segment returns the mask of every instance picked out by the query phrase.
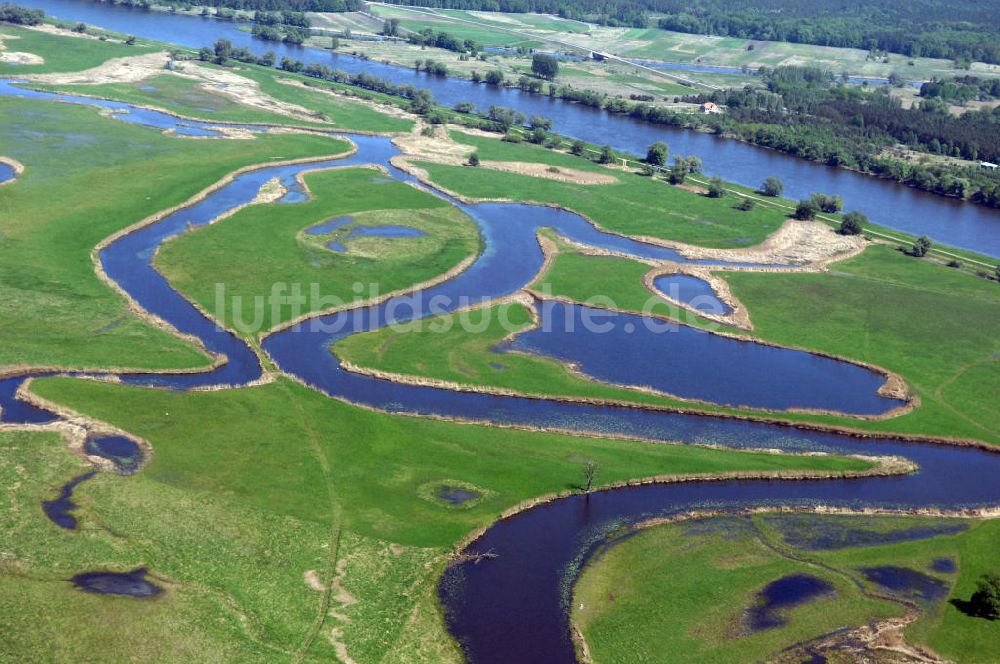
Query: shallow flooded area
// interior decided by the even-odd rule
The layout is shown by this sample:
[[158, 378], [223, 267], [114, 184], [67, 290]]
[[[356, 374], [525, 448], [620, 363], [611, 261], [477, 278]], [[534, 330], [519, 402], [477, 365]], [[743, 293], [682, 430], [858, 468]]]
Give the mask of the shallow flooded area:
[[719, 299], [709, 283], [696, 277], [685, 274], [671, 274], [658, 277], [654, 280], [654, 287], [668, 298], [686, 305], [700, 312], [719, 315], [727, 315], [732, 313], [732, 308]]
[[754, 605], [747, 610], [745, 628], [751, 633], [782, 626], [789, 620], [783, 611], [799, 605], [825, 597], [832, 597], [835, 593], [834, 587], [826, 581], [809, 574], [792, 574], [770, 583], [761, 590]]
[[923, 603], [930, 603], [942, 600], [948, 593], [949, 589], [946, 583], [934, 577], [922, 573], [910, 568], [897, 566], [864, 567], [859, 570], [868, 580], [896, 595]]
[[103, 595], [115, 595], [139, 598], [146, 598], [155, 596], [161, 593], [163, 589], [149, 581], [147, 577], [148, 569], [140, 567], [130, 572], [91, 572], [75, 575], [71, 580], [76, 587], [85, 592]]
[[73, 501], [73, 493], [79, 485], [95, 476], [97, 471], [92, 470], [77, 476], [61, 487], [58, 497], [48, 501], [43, 501], [42, 508], [46, 516], [59, 527], [70, 530], [76, 529], [79, 521], [72, 513], [78, 505]]

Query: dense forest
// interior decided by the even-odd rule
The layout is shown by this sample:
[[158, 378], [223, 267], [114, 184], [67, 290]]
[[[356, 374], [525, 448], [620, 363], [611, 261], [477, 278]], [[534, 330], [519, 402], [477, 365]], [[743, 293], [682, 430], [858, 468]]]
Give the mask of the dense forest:
[[683, 32], [889, 51], [913, 57], [921, 56], [1000, 63], [1000, 11], [989, 3], [976, 0], [882, 0], [862, 3], [855, 0], [387, 0], [396, 4], [512, 12], [542, 12], [616, 25], [647, 26], [651, 16], [660, 17], [660, 28]]

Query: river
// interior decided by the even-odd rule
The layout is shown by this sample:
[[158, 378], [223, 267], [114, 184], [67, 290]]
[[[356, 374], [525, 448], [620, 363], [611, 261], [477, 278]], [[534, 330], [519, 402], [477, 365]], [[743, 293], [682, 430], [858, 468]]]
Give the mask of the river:
[[541, 95], [533, 95], [514, 89], [478, 85], [459, 79], [430, 76], [412, 70], [325, 51], [256, 40], [233, 23], [192, 16], [154, 12], [78, 0], [24, 0], [19, 4], [45, 10], [47, 14], [71, 21], [79, 21], [138, 36], [198, 48], [223, 37], [260, 55], [268, 50], [306, 62], [316, 62], [350, 72], [364, 72], [393, 81], [430, 89], [439, 103], [450, 105], [469, 100], [482, 109], [494, 104], [514, 107], [527, 115], [540, 114], [552, 118], [558, 133], [637, 154], [644, 154], [648, 145], [658, 140], [666, 141], [674, 154], [696, 155], [702, 159], [706, 173], [755, 188], [768, 176], [778, 176], [785, 184], [785, 196], [804, 199], [814, 191], [842, 195], [847, 209], [864, 211], [875, 223], [916, 235], [927, 235], [937, 241], [1000, 258], [1000, 211], [926, 193], [889, 181], [820, 164], [708, 134], [654, 125]]
[[[462, 205], [450, 198], [479, 225], [485, 246], [474, 264], [457, 277], [416, 293], [392, 298], [381, 304], [314, 317], [266, 337], [262, 346], [282, 370], [334, 398], [391, 412], [448, 417], [472, 421], [632, 436], [691, 444], [905, 457], [920, 465], [917, 473], [892, 477], [814, 481], [773, 480], [715, 481], [617, 489], [566, 498], [530, 509], [495, 525], [469, 547], [471, 552], [491, 551], [499, 556], [474, 564], [470, 561], [448, 567], [439, 589], [449, 627], [473, 662], [575, 662], [568, 621], [569, 593], [584, 561], [617, 528], [649, 518], [705, 508], [740, 509], [751, 507], [832, 505], [847, 508], [959, 510], [1000, 505], [1000, 454], [978, 448], [887, 439], [867, 439], [726, 418], [455, 391], [379, 380], [344, 370], [329, 347], [338, 340], [394, 322], [413, 320], [517, 291], [534, 276], [543, 258], [533, 235], [537, 228], [548, 226], [581, 243], [640, 256], [662, 256], [670, 250], [603, 233], [577, 215], [545, 207], [505, 204]], [[218, 327], [175, 291], [151, 264], [156, 248], [169, 239], [252, 200], [262, 184], [275, 177], [294, 189], [297, 175], [314, 169], [351, 164], [382, 163], [396, 180], [414, 181], [387, 162], [397, 151], [385, 137], [356, 136], [357, 154], [325, 162], [268, 167], [242, 174], [204, 199], [107, 245], [99, 254], [107, 275], [152, 314], [199, 338], [209, 350], [227, 355], [229, 362], [202, 374], [121, 375], [123, 382], [179, 388], [244, 385], [262, 375], [255, 353], [240, 339]], [[10, 423], [51, 421], [56, 417], [18, 401], [14, 393], [26, 376], [0, 380], [0, 419]], [[805, 364], [801, 392], [816, 395], [829, 367], [806, 353], [792, 351], [793, 365]], [[172, 118], [125, 113], [117, 120], [168, 127]], [[651, 338], [625, 351], [650, 357]], [[736, 355], [730, 362], [733, 373], [752, 363]], [[282, 199], [288, 205], [303, 200], [299, 190]], [[747, 342], [741, 355], [757, 353], [760, 345]], [[671, 339], [668, 333], [657, 338], [667, 353]], [[193, 128], [211, 130], [209, 123], [191, 123]], [[855, 391], [854, 383], [840, 383], [842, 390]], [[8, 85], [0, 93], [16, 94]]]

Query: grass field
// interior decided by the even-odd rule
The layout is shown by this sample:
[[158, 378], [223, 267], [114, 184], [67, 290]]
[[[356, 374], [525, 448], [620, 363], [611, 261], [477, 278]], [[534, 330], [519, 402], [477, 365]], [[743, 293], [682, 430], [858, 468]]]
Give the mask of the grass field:
[[[616, 184], [580, 185], [503, 172], [421, 162], [417, 166], [427, 170], [432, 180], [443, 187], [472, 198], [495, 199], [499, 198], [556, 205], [580, 213], [601, 227], [618, 233], [649, 236], [678, 242], [715, 247], [737, 247], [761, 241], [783, 223], [787, 216], [778, 210], [759, 206], [749, 212], [735, 210], [731, 199], [712, 199], [636, 175], [611, 171], [620, 181]], [[554, 164], [582, 170], [592, 170], [595, 166], [584, 159], [555, 153], [536, 146], [505, 144], [494, 139], [459, 135], [457, 139], [476, 148], [482, 160], [512, 160]]]
[[201, 82], [166, 73], [135, 83], [97, 84], [31, 84], [32, 88], [118, 100], [133, 104], [156, 107], [177, 115], [203, 120], [236, 123], [283, 124], [332, 129], [329, 124], [318, 122], [304, 122], [287, 116], [260, 110], [235, 102], [230, 98], [205, 89]]
[[[751, 272], [717, 273], [730, 282], [734, 293], [748, 309], [755, 327], [751, 334], [718, 325], [663, 302], [648, 310], [651, 295], [641, 281], [650, 266], [616, 257], [584, 256], [564, 246], [549, 270], [529, 286], [537, 292], [602, 307], [612, 301], [617, 308], [638, 312], [646, 310], [696, 326], [751, 336], [776, 343], [863, 361], [899, 373], [920, 399], [915, 411], [886, 420], [869, 421], [831, 416], [781, 413], [781, 418], [885, 432], [974, 439], [1000, 444], [1000, 423], [992, 398], [1000, 386], [1000, 372], [997, 365], [1000, 346], [989, 323], [1000, 315], [1000, 294], [992, 283], [932, 263], [916, 260], [884, 246], [870, 246], [862, 255], [834, 265], [832, 273], [786, 274]], [[335, 346], [336, 354], [360, 366], [413, 376], [426, 376], [469, 386], [482, 385], [528, 393], [616, 399], [651, 404], [691, 407], [691, 404], [612, 387], [582, 379], [558, 362], [530, 355], [494, 353], [493, 348], [507, 333], [493, 310], [487, 330], [471, 334], [455, 324], [458, 315], [442, 317], [452, 325], [444, 335], [429, 324], [418, 329], [388, 328], [346, 339]], [[529, 325], [521, 304], [508, 308], [511, 322]], [[736, 409], [700, 406], [709, 412], [738, 413]], [[947, 342], [949, 353], [927, 351]]]
[[680, 320], [689, 325], [724, 331], [729, 334], [746, 334], [742, 329], [724, 326], [669, 303], [649, 291], [643, 284], [643, 277], [652, 268], [644, 263], [608, 256], [585, 255], [567, 244], [556, 241], [558, 255], [544, 274], [540, 275], [529, 287], [547, 297], [557, 297], [598, 306], [607, 306], [607, 297], [612, 299], [614, 308], [631, 312], [652, 314]]
[[[404, 26], [417, 30], [428, 27], [452, 33], [458, 31], [476, 35], [482, 44], [503, 46], [516, 36], [498, 29], [514, 30], [524, 38], [553, 39], [570, 43], [583, 49], [603, 51], [630, 58], [672, 62], [695, 62], [699, 64], [743, 68], [753, 71], [762, 66], [803, 65], [822, 67], [839, 76], [843, 71], [858, 77], [886, 78], [894, 71], [911, 80], [925, 80], [965, 74], [950, 60], [888, 54], [888, 58], [870, 58], [866, 50], [781, 42], [771, 42], [673, 32], [651, 28], [610, 27], [531, 14], [437, 10], [436, 16], [418, 14], [401, 8], [376, 6], [372, 9], [380, 16], [402, 18]], [[973, 62], [972, 72], [981, 76], [1000, 76], [1000, 66]], [[542, 47], [547, 50], [564, 50], [551, 42]], [[479, 23], [472, 25], [447, 18]]]
[[[586, 568], [573, 595], [573, 619], [583, 634], [596, 662], [650, 661], [691, 662], [763, 661], [775, 657], [784, 647], [820, 636], [839, 628], [860, 626], [872, 617], [902, 615], [900, 605], [863, 597], [854, 581], [873, 591], [887, 592], [861, 575], [857, 568], [890, 565], [908, 567], [943, 583], [945, 596], [923, 603], [921, 617], [905, 631], [909, 641], [928, 646], [950, 661], [996, 662], [989, 646], [1000, 636], [999, 623], [967, 616], [946, 601], [947, 596], [967, 600], [980, 574], [1000, 567], [1000, 559], [991, 543], [998, 536], [998, 522], [956, 522], [907, 518], [829, 517], [804, 515], [771, 515], [748, 518], [717, 518], [650, 528], [609, 548]], [[744, 629], [744, 611], [754, 605], [756, 594], [768, 583], [793, 573], [816, 576], [834, 587], [836, 593], [782, 611], [787, 624], [749, 634]], [[871, 538], [871, 546], [847, 541], [821, 550], [789, 538], [804, 533], [811, 537], [831, 532]], [[941, 557], [956, 561], [958, 573], [932, 572], [930, 564]]]
[[[518, 352], [495, 352], [494, 348], [512, 332], [530, 328], [532, 320], [530, 311], [523, 304], [513, 303], [462, 314], [454, 314], [433, 318], [417, 329], [404, 326], [383, 328], [376, 331], [348, 337], [334, 345], [334, 353], [358, 366], [414, 377], [427, 377], [471, 387], [485, 386], [534, 395], [553, 395], [583, 398], [618, 400], [649, 404], [681, 405], [680, 401], [659, 397], [642, 392], [590, 381], [572, 372], [561, 361]], [[471, 334], [457, 322], [466, 317], [477, 329]], [[481, 320], [489, 321], [484, 330], [479, 329]]]
[[[411, 131], [415, 122], [408, 118], [396, 117], [373, 109], [363, 103], [319, 91], [334, 88], [308, 77], [278, 72], [258, 66], [245, 66], [240, 69], [240, 74], [257, 82], [264, 93], [280, 101], [302, 106], [325, 116], [326, 120], [333, 123], [335, 130], [384, 133]], [[315, 87], [315, 89], [289, 84], [285, 81], [298, 81]], [[376, 100], [386, 98], [373, 93], [367, 93], [354, 89]]]
[[859, 256], [833, 266], [830, 274], [788, 274], [734, 273], [726, 275], [735, 296], [747, 306], [755, 326], [755, 335], [775, 342], [828, 352], [875, 364], [900, 373], [920, 397], [921, 406], [912, 413], [887, 421], [863, 423], [863, 428], [972, 438], [1000, 444], [1000, 417], [993, 398], [1000, 383], [1000, 340], [991, 332], [1000, 313], [1000, 294], [996, 284], [913, 258], [886, 247], [876, 245]]
[[[314, 197], [309, 203], [257, 205], [246, 209], [224, 221], [180, 237], [160, 250], [155, 264], [179, 290], [211, 312], [217, 312], [216, 284], [224, 284], [228, 297], [240, 297], [239, 304], [226, 308], [224, 322], [243, 331], [251, 335], [305, 313], [331, 307], [331, 301], [349, 303], [372, 297], [372, 285], [380, 295], [408, 287], [443, 274], [479, 250], [478, 229], [470, 219], [444, 201], [408, 185], [387, 179], [381, 172], [367, 167], [311, 173], [305, 179]], [[360, 237], [346, 238], [351, 226], [340, 229], [339, 234], [314, 236], [303, 232], [308, 227], [349, 214], [357, 225], [405, 225], [425, 232], [426, 236], [410, 238]], [[255, 319], [255, 299], [269, 296], [274, 283], [299, 287], [308, 300], [296, 315], [291, 306], [259, 308], [263, 319]], [[334, 252], [323, 245], [332, 239], [343, 240], [348, 252]], [[319, 289], [316, 298], [310, 294], [312, 288]]]
[[17, 65], [0, 62], [0, 76], [15, 76], [21, 74], [80, 71], [94, 67], [112, 58], [140, 55], [160, 50], [142, 39], [132, 46], [127, 46], [117, 41], [100, 41], [96, 39], [76, 38], [53, 34], [3, 23], [0, 27], [0, 40], [7, 50], [35, 54], [44, 58], [44, 63], [36, 65]]
[[[410, 131], [414, 121], [379, 112], [360, 102], [320, 92], [304, 87], [281, 82], [282, 75], [275, 71], [256, 66], [239, 66], [238, 75], [253, 80], [268, 97], [308, 109], [316, 115], [316, 121], [303, 120], [241, 104], [206, 87], [202, 82], [165, 73], [136, 83], [101, 84], [51, 85], [32, 83], [31, 87], [68, 93], [100, 97], [159, 108], [175, 114], [207, 121], [270, 124], [307, 127], [332, 131], [351, 131], [385, 133]], [[215, 65], [199, 64], [197, 66], [219, 68]]]
[[[146, 438], [156, 450], [147, 468], [130, 478], [103, 473], [76, 489], [80, 532], [62, 531], [46, 520], [37, 505], [81, 466], [54, 438], [0, 433], [0, 471], [7, 485], [19, 479], [19, 491], [4, 494], [15, 506], [2, 511], [5, 578], [29, 579], [31, 583], [0, 583], [0, 624], [18, 637], [5, 648], [15, 660], [39, 652], [66, 654], [82, 643], [110, 656], [148, 631], [148, 645], [127, 654], [134, 661], [163, 661], [164, 651], [176, 662], [205, 647], [220, 661], [285, 661], [302, 651], [309, 661], [334, 657], [331, 635], [358, 661], [433, 661], [456, 659], [436, 608], [435, 584], [450, 546], [509, 506], [535, 496], [576, 487], [585, 459], [601, 463], [600, 483], [669, 472], [722, 472], [733, 469], [823, 468], [840, 469], [864, 467], [856, 460], [784, 456], [551, 435], [378, 414], [337, 402], [290, 381], [235, 391], [175, 393], [68, 379], [35, 382], [37, 393]], [[168, 590], [152, 601], [82, 597], [65, 582], [73, 573], [94, 568], [127, 570], [146, 565]], [[483, 488], [487, 497], [472, 508], [458, 509], [422, 496], [425, 484], [456, 480]], [[309, 587], [303, 574], [314, 569], [321, 583], [339, 580], [327, 613], [324, 594]]]
[[0, 365], [25, 363], [35, 365], [176, 368], [204, 365], [207, 359], [192, 348], [130, 314], [124, 301], [97, 278], [89, 253], [105, 237], [159, 211], [177, 205], [239, 167], [267, 161], [342, 153], [347, 145], [326, 137], [296, 134], [259, 136], [253, 140], [194, 140], [166, 136], [157, 130], [99, 116], [97, 110], [75, 105], [5, 98], [0, 99], [0, 153], [18, 159], [27, 169], [17, 182], [5, 186], [0, 201], [0, 287], [5, 295], [0, 305], [0, 328], [5, 342], [0, 345]]

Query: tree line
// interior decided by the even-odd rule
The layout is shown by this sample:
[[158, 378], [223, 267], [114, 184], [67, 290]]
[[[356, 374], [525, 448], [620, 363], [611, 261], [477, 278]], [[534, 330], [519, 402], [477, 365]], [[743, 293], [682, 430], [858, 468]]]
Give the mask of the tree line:
[[387, 0], [402, 5], [520, 13], [539, 12], [611, 25], [647, 27], [651, 14], [663, 15], [658, 24], [660, 28], [694, 34], [710, 34], [742, 38], [888, 51], [914, 57], [920, 56], [1000, 63], [1000, 20], [997, 13], [976, 0], [885, 0], [864, 3], [853, 0], [690, 0]]

